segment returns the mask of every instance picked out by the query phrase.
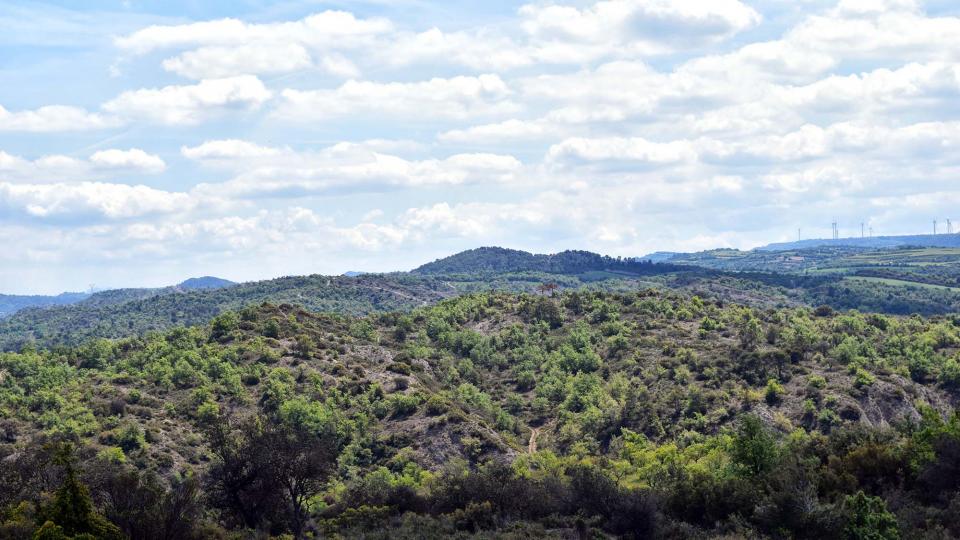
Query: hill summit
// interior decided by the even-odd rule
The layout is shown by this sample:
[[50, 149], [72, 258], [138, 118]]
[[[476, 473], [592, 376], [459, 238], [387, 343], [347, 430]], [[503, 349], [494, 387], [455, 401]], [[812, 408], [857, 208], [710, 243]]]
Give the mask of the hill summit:
[[[534, 254], [524, 251], [498, 247], [482, 247], [461, 252], [418, 267], [411, 273], [425, 275], [525, 272], [541, 272], [555, 274], [577, 274], [594, 271], [617, 271], [634, 274], [645, 274], [650, 272], [654, 265], [649, 262], [605, 256], [583, 250], [569, 250], [554, 254]], [[667, 270], [665, 266], [658, 266], [657, 270]]]
[[211, 276], [203, 276], [201, 277], [191, 278], [184, 281], [177, 285], [178, 288], [186, 290], [215, 289], [229, 287], [237, 284], [236, 283], [225, 279]]

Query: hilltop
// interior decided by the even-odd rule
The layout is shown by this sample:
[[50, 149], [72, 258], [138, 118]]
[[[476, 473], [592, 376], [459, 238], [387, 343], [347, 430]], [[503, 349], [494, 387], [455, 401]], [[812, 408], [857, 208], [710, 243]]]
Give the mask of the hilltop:
[[186, 290], [209, 289], [213, 289], [224, 288], [236, 285], [236, 283], [228, 280], [211, 276], [204, 276], [202, 277], [190, 278], [180, 283], [175, 287]]
[[430, 275], [479, 274], [490, 273], [537, 272], [574, 275], [590, 272], [619, 272], [633, 275], [666, 273], [676, 269], [668, 265], [653, 265], [648, 262], [605, 256], [590, 252], [570, 250], [554, 254], [534, 254], [523, 251], [496, 247], [483, 247], [462, 252], [421, 266], [411, 271], [412, 274]]

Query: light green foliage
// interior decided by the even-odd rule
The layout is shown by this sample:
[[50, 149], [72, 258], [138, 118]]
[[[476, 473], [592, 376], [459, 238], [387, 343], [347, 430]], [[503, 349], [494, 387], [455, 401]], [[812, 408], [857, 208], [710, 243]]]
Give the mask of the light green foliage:
[[818, 341], [819, 337], [819, 333], [814, 323], [808, 317], [801, 315], [796, 315], [789, 320], [791, 321], [783, 333], [783, 339], [786, 349], [790, 352], [803, 355], [810, 351]]
[[351, 336], [356, 338], [375, 342], [379, 341], [379, 337], [374, 327], [369, 320], [360, 320], [350, 325], [349, 332]]
[[779, 404], [785, 392], [785, 390], [781, 384], [774, 379], [769, 379], [765, 389], [765, 399], [768, 404], [773, 405]]
[[275, 368], [270, 370], [263, 384], [262, 402], [269, 408], [277, 408], [291, 396], [294, 388], [294, 379], [292, 374], [288, 370], [281, 368]]
[[109, 462], [121, 464], [126, 462], [126, 455], [121, 447], [107, 447], [97, 453], [97, 458]]
[[739, 318], [740, 319], [737, 326], [738, 335], [741, 347], [746, 350], [754, 350], [761, 342], [763, 335], [763, 329], [759, 320], [748, 311], [744, 311]]
[[854, 371], [855, 376], [854, 385], [857, 387], [864, 387], [872, 385], [877, 379], [867, 371], [860, 367], [856, 367]]
[[422, 401], [421, 397], [416, 394], [405, 394], [398, 393], [390, 395], [388, 401], [392, 411], [395, 416], [407, 416], [416, 412]]
[[239, 327], [240, 318], [236, 312], [228, 311], [214, 318], [211, 324], [211, 339], [222, 341], [228, 340]]

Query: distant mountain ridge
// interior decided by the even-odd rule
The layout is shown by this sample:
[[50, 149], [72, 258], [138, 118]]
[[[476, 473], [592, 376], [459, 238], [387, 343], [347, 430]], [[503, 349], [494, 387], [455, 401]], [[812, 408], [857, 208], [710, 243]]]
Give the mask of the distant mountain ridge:
[[581, 250], [569, 250], [554, 254], [534, 254], [519, 250], [497, 247], [483, 247], [461, 252], [423, 265], [411, 271], [411, 273], [421, 275], [527, 272], [540, 272], [556, 274], [577, 274], [594, 271], [617, 271], [632, 274], [664, 273], [674, 269], [669, 265], [655, 265], [648, 261], [612, 257]]
[[[907, 247], [927, 247], [960, 248], [960, 233], [953, 234], [921, 235], [899, 235], [868, 237], [852, 237], [836, 239], [809, 239], [797, 241], [772, 243], [746, 250], [741, 253], [760, 252], [793, 251], [829, 247], [872, 249], [889, 249]], [[659, 251], [636, 257], [636, 260], [644, 260], [654, 262], [672, 262], [678, 260], [685, 259], [698, 254], [724, 251], [724, 247], [696, 252], [681, 252]]]
[[8, 295], [0, 294], [0, 318], [11, 316], [21, 310], [31, 308], [46, 308], [71, 305], [83, 302], [93, 305], [111, 305], [158, 295], [176, 292], [222, 288], [237, 285], [234, 282], [220, 278], [208, 276], [190, 278], [176, 285], [162, 288], [132, 288], [110, 289], [89, 293], [67, 292], [56, 295]]
[[236, 283], [225, 279], [211, 276], [201, 276], [203, 277], [190, 278], [177, 285], [178, 288], [186, 290], [191, 290], [214, 289], [229, 287], [236, 285]]
[[827, 239], [811, 239], [791, 242], [771, 243], [754, 249], [762, 251], [781, 251], [828, 246], [846, 246], [879, 249], [910, 246], [921, 247], [960, 247], [960, 234], [941, 234], [931, 235], [909, 235], [841, 238], [837, 240]]
[[51, 296], [47, 295], [10, 295], [0, 294], [0, 318], [11, 315], [22, 309], [30, 307], [40, 307], [64, 305], [72, 304], [84, 300], [91, 295], [88, 293], [66, 292], [58, 295]]

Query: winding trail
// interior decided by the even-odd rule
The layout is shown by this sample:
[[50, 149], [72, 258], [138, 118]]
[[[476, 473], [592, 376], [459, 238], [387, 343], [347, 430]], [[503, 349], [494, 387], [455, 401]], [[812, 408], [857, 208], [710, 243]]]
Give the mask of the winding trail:
[[537, 439], [540, 433], [541, 428], [531, 428], [531, 434], [530, 439], [528, 445], [528, 453], [533, 454], [537, 452]]

